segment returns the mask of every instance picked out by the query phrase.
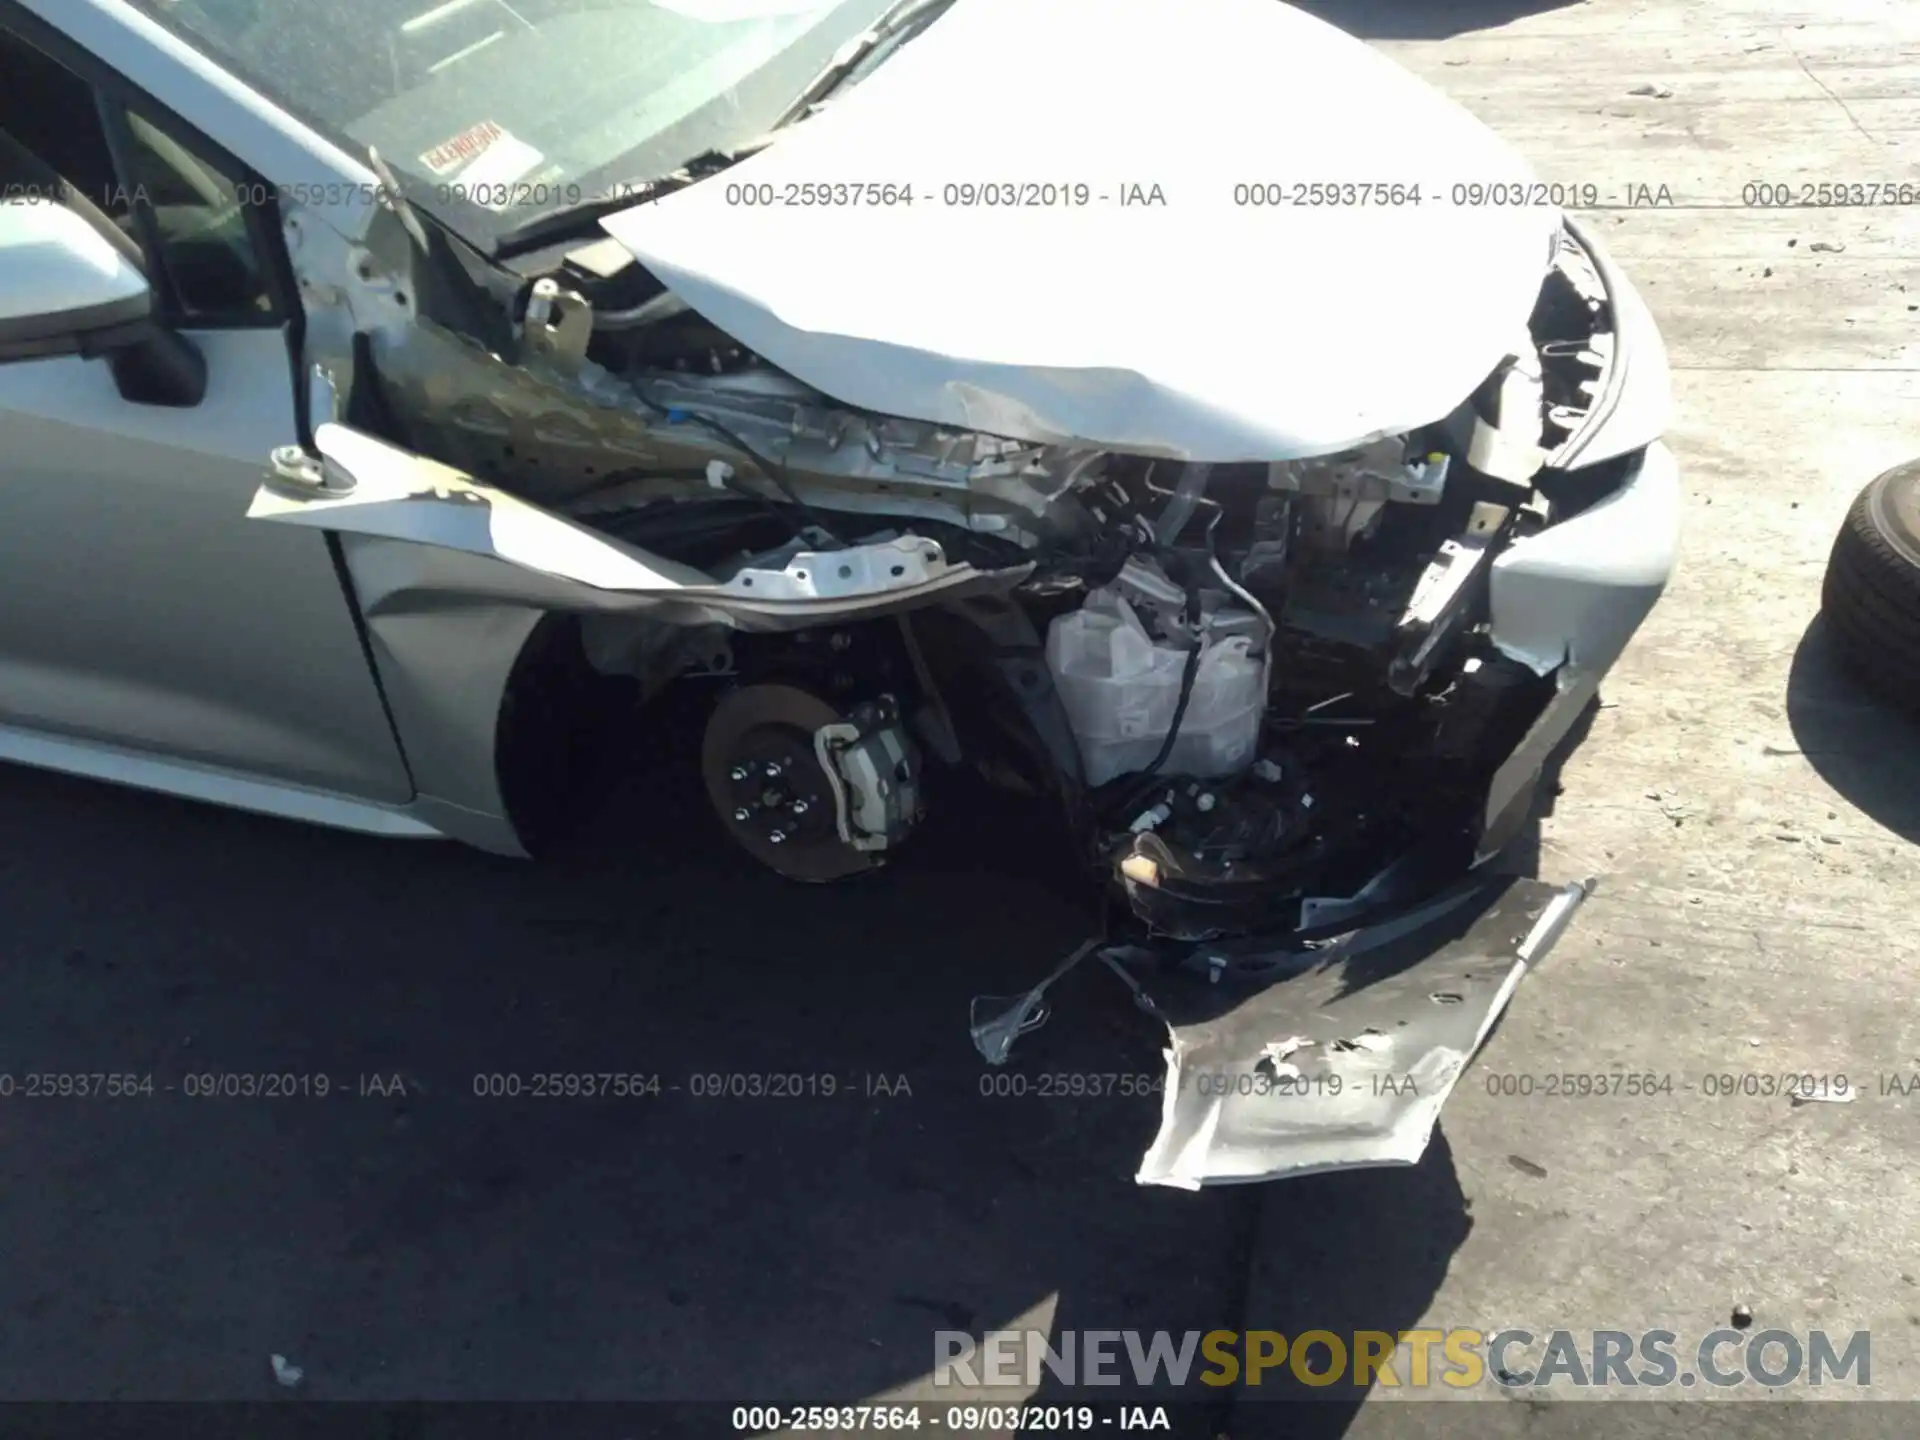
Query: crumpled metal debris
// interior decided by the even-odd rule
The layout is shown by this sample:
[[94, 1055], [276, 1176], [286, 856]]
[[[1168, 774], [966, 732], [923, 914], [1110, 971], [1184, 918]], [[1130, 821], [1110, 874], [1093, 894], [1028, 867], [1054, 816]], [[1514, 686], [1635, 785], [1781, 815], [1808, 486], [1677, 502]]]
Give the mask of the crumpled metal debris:
[[1198, 947], [1177, 971], [1147, 968], [1152, 951], [1090, 940], [1079, 945], [1023, 996], [975, 996], [971, 1016], [974, 1045], [990, 1065], [1005, 1065], [1015, 1039], [1045, 1023], [1047, 989], [1093, 953], [1127, 984], [1140, 1008], [1165, 1026], [1169, 1042], [1160, 1128], [1135, 1179], [1192, 1190], [1208, 1184], [1258, 1181], [1321, 1171], [1419, 1162], [1441, 1109], [1527, 970], [1553, 947], [1595, 885], [1592, 879], [1558, 887], [1537, 880], [1480, 873], [1415, 907], [1333, 938], [1262, 952], [1258, 940]]
[[1237, 985], [1161, 987], [1157, 1000], [1169, 1018], [1168, 1070], [1160, 1130], [1143, 1160], [1137, 1181], [1188, 1188], [1343, 1169], [1419, 1162], [1441, 1109], [1527, 970], [1551, 948], [1589, 892], [1589, 882], [1554, 888], [1538, 880], [1480, 876], [1415, 909], [1269, 967], [1284, 978]]
[[1096, 937], [1081, 944], [1029, 991], [1020, 996], [975, 996], [970, 1006], [970, 1032], [976, 1048], [990, 1066], [1006, 1065], [1013, 1042], [1020, 1036], [1040, 1027], [1051, 1014], [1043, 998], [1048, 988], [1098, 948], [1101, 942]]

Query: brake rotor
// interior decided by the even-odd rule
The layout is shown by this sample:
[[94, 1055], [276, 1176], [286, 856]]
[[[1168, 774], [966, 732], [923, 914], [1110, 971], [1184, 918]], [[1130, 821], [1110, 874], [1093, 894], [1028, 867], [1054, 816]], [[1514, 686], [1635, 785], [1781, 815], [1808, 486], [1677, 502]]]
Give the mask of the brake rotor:
[[838, 723], [843, 717], [824, 700], [794, 686], [761, 683], [737, 689], [720, 701], [707, 724], [702, 746], [702, 773], [710, 800], [733, 839], [764, 864], [788, 878], [817, 884], [871, 868], [874, 859], [839, 838], [833, 789], [815, 751], [814, 734], [823, 726]]

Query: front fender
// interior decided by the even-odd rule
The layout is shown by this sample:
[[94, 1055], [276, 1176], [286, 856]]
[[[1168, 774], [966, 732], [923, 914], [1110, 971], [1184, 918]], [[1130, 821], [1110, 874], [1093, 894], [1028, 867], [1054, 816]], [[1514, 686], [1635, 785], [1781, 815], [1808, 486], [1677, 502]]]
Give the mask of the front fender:
[[366, 540], [403, 542], [454, 557], [414, 567], [426, 583], [358, 597], [370, 621], [386, 610], [512, 600], [548, 611], [648, 613], [667, 623], [723, 625], [750, 631], [783, 631], [874, 617], [1014, 587], [1031, 573], [1031, 564], [990, 571], [948, 560], [938, 542], [911, 534], [869, 544], [795, 555], [782, 569], [745, 569], [726, 581], [633, 546], [441, 464], [332, 421], [315, 427], [316, 456], [282, 455], [248, 510], [248, 518], [316, 528]]

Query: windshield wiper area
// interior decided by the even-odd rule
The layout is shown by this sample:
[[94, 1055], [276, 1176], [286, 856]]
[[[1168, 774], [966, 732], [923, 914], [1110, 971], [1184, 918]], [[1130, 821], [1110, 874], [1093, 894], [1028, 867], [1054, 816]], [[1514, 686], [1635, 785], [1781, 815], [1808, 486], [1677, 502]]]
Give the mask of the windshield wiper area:
[[660, 176], [618, 183], [605, 193], [535, 217], [498, 235], [491, 252], [495, 259], [504, 260], [567, 239], [574, 238], [606, 216], [658, 198], [717, 173], [767, 147], [775, 137], [770, 132], [738, 145], [701, 152], [673, 171]]
[[815, 76], [769, 129], [776, 131], [802, 118], [881, 53], [908, 38], [952, 4], [954, 0], [897, 0], [872, 26], [842, 46], [825, 68]]

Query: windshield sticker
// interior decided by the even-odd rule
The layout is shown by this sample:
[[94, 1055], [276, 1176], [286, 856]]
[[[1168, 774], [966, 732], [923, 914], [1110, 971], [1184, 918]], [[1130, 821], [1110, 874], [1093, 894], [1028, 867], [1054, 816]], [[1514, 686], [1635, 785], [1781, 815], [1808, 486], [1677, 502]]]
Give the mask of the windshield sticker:
[[482, 121], [446, 141], [431, 148], [418, 158], [435, 175], [446, 175], [474, 159], [496, 142], [507, 137], [504, 129], [493, 121]]
[[652, 0], [655, 6], [695, 20], [710, 23], [723, 23], [800, 14], [822, 8], [821, 0]]
[[[474, 203], [496, 209], [507, 208], [525, 188], [514, 183], [526, 177], [544, 162], [545, 158], [541, 150], [505, 132], [460, 173], [457, 188], [463, 190]], [[526, 197], [521, 196], [517, 203], [527, 203]]]

